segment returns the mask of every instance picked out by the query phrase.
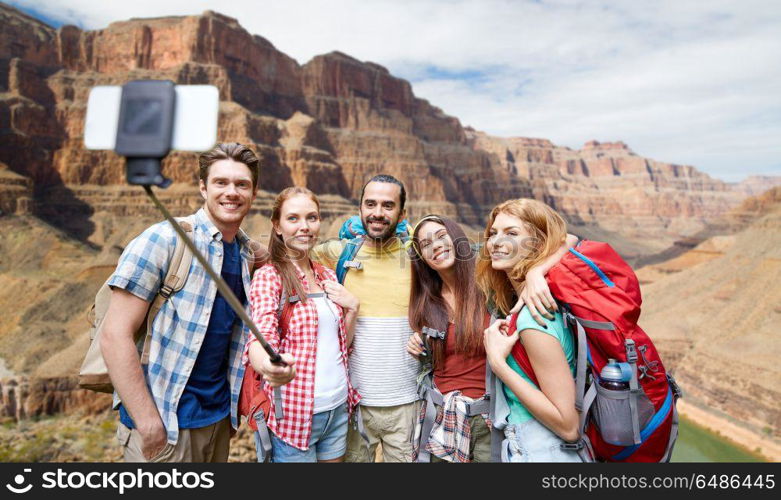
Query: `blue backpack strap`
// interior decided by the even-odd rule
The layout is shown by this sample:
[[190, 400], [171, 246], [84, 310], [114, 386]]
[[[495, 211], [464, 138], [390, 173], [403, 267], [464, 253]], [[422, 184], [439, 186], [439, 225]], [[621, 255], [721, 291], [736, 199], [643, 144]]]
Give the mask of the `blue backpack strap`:
[[408, 220], [404, 219], [398, 223], [396, 229], [395, 234], [400, 240], [404, 244], [409, 240], [411, 231], [411, 226]]
[[337, 279], [340, 284], [344, 284], [344, 283], [348, 269], [356, 266], [348, 264], [354, 262], [354, 259], [363, 243], [363, 237], [358, 237], [348, 241], [344, 247], [337, 263], [336, 270]]
[[355, 215], [346, 220], [341, 227], [339, 233], [339, 239], [344, 240], [349, 240], [366, 234], [359, 215]]
[[[343, 249], [335, 269], [338, 282], [344, 284], [347, 272], [352, 267], [358, 269], [362, 268], [361, 263], [354, 260], [358, 252], [364, 241], [365, 229], [363, 228], [360, 216], [353, 216], [344, 223], [339, 233], [340, 239], [345, 239], [353, 235], [357, 235], [348, 241]], [[397, 224], [396, 231], [396, 235], [404, 245], [409, 239], [409, 222], [405, 219]]]

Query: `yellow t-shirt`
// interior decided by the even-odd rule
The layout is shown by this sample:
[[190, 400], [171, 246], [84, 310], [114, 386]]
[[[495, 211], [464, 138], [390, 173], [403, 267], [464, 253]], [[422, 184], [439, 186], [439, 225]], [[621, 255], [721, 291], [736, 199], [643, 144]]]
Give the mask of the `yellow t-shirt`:
[[[364, 242], [354, 259], [362, 264], [362, 269], [358, 270], [352, 268], [347, 271], [344, 286], [361, 301], [359, 317], [402, 317], [407, 318], [411, 283], [410, 263], [408, 254], [399, 240], [395, 238], [381, 247], [373, 247]], [[317, 246], [313, 250], [313, 258], [328, 267], [335, 270], [339, 257], [348, 240], [333, 240]]]
[[[369, 406], [392, 406], [414, 402], [417, 398], [416, 378], [418, 369], [418, 362], [406, 352], [406, 344], [412, 332], [408, 322], [408, 312], [411, 281], [411, 266], [407, 252], [399, 240], [394, 238], [381, 247], [373, 247], [364, 242], [354, 259], [362, 263], [362, 269], [351, 268], [347, 271], [344, 286], [361, 301], [350, 358], [350, 373], [353, 384], [361, 395], [363, 404]], [[312, 257], [334, 270], [347, 240], [333, 240], [314, 247]]]

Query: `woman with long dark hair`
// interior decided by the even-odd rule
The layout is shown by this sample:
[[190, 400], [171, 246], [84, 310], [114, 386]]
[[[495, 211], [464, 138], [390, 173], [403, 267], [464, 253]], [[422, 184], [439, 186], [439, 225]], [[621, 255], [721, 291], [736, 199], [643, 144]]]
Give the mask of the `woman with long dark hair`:
[[[486, 361], [483, 345], [483, 332], [489, 321], [484, 296], [475, 282], [475, 258], [469, 241], [461, 226], [449, 219], [435, 215], [428, 215], [420, 220], [411, 234], [410, 242], [415, 254], [412, 260], [412, 287], [410, 297], [409, 316], [410, 326], [416, 333], [410, 337], [407, 349], [412, 356], [430, 358], [433, 374], [433, 387], [443, 395], [443, 404], [437, 408], [436, 421], [429, 435], [421, 437], [418, 454], [431, 454], [431, 461], [465, 462], [486, 462], [490, 460], [490, 432], [484, 413], [467, 411], [477, 401], [483, 399], [485, 393]], [[436, 332], [431, 340], [424, 344], [423, 337], [429, 337], [430, 332]], [[416, 432], [422, 432], [422, 420]], [[455, 422], [455, 427], [442, 424]]]
[[[250, 290], [250, 299], [253, 319], [271, 347], [286, 355], [295, 368], [295, 377], [284, 386], [284, 381], [266, 380], [264, 387], [271, 404], [267, 422], [272, 434], [272, 461], [277, 462], [341, 462], [345, 454], [348, 419], [360, 398], [350, 382], [347, 355], [359, 306], [358, 299], [337, 282], [335, 272], [309, 259], [309, 252], [316, 243], [320, 229], [320, 210], [318, 198], [307, 188], [295, 187], [283, 190], [275, 200], [271, 218], [273, 229], [269, 245], [270, 261], [255, 272]], [[257, 372], [268, 372], [269, 357], [252, 336], [247, 345], [248, 360]], [[288, 301], [295, 296], [285, 321], [280, 326], [281, 301]], [[277, 391], [281, 392], [282, 412], [277, 408], [274, 396]]]

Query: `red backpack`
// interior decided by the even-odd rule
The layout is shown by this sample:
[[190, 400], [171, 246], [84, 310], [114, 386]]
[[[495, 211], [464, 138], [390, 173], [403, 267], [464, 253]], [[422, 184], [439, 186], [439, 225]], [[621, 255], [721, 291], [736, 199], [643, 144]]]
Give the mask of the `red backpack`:
[[[242, 416], [246, 417], [249, 427], [254, 431], [258, 430], [256, 414], [259, 410], [263, 412], [258, 416], [263, 422], [268, 417], [270, 410], [270, 402], [262, 386], [263, 382], [262, 376], [255, 371], [249, 362], [244, 371], [238, 405], [238, 412], [240, 417]], [[280, 332], [285, 331], [290, 320], [294, 302], [298, 300], [295, 296], [285, 300], [284, 293], [280, 301], [280, 308], [278, 312], [278, 327]], [[276, 405], [280, 410], [282, 405]]]
[[[605, 242], [582, 241], [550, 270], [547, 277], [551, 292], [561, 304], [566, 321], [577, 340], [578, 352], [576, 375], [576, 407], [581, 412], [579, 441], [562, 447], [576, 450], [585, 458], [611, 462], [668, 462], [677, 437], [678, 417], [675, 405], [681, 393], [672, 376], [667, 373], [651, 340], [637, 323], [640, 314], [641, 296], [638, 280], [630, 266]], [[600, 374], [610, 359], [621, 369], [622, 379], [630, 387], [625, 390], [610, 390], [600, 385]], [[519, 341], [513, 348], [512, 355], [521, 368], [534, 383], [539, 386], [523, 345]], [[517, 325], [517, 314], [510, 317], [511, 325]]]
[[[262, 376], [256, 372], [250, 362], [245, 367], [238, 404], [239, 423], [242, 416], [246, 417], [247, 423], [252, 430], [258, 432], [260, 439], [261, 447], [256, 450], [259, 462], [267, 462], [271, 460], [272, 448], [271, 433], [267, 425], [267, 419], [269, 415], [271, 403], [263, 388], [263, 381]], [[281, 335], [287, 329], [292, 313], [294, 303], [298, 301], [298, 297], [294, 296], [288, 298], [283, 291], [280, 301], [278, 312], [278, 329]], [[281, 391], [275, 391], [275, 406], [276, 416], [278, 420], [283, 418], [281, 395]]]

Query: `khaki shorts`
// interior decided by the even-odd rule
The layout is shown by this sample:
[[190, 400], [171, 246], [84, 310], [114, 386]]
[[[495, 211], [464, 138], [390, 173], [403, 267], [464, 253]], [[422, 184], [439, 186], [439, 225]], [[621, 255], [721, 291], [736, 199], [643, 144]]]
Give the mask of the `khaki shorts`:
[[155, 456], [148, 460], [144, 456], [142, 452], [142, 441], [139, 432], [135, 429], [130, 429], [119, 421], [116, 436], [123, 449], [123, 458], [125, 462], [227, 462], [230, 445], [230, 434], [231, 426], [229, 417], [206, 427], [192, 429], [180, 429], [177, 444], [166, 443], [165, 447]]
[[363, 422], [369, 441], [368, 446], [357, 430], [354, 422], [349, 423], [345, 461], [350, 462], [374, 462], [377, 454], [377, 446], [381, 444], [382, 462], [412, 462], [412, 446], [411, 439], [415, 421], [418, 415], [419, 403], [413, 402], [397, 406], [385, 407], [360, 406]]

